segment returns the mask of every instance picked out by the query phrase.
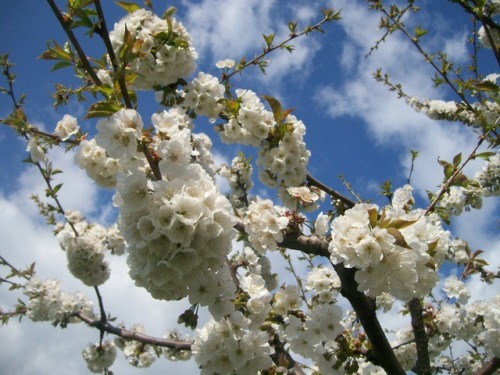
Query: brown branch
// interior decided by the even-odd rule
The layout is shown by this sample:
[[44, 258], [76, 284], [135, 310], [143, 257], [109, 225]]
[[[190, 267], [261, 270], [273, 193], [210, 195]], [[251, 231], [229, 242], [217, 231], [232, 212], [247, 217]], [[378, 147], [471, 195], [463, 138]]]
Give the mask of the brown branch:
[[78, 311], [75, 316], [89, 325], [98, 329], [102, 332], [109, 333], [123, 338], [127, 340], [134, 340], [146, 344], [178, 350], [191, 350], [192, 343], [188, 342], [180, 341], [170, 339], [158, 338], [150, 336], [140, 333], [128, 330], [111, 325], [109, 322], [100, 320], [94, 320]]
[[362, 325], [371, 343], [373, 353], [367, 357], [372, 363], [381, 367], [389, 374], [394, 375], [405, 375], [406, 373], [399, 362], [392, 348], [376, 315], [376, 302], [357, 289], [358, 285], [355, 279], [356, 269], [344, 267], [343, 262], [333, 266], [341, 281], [341, 294], [349, 301]]
[[413, 298], [408, 304], [411, 317], [411, 324], [414, 332], [417, 354], [417, 360], [413, 370], [416, 374], [423, 375], [431, 375], [431, 368], [428, 347], [429, 340], [425, 331], [425, 327], [423, 319], [423, 310], [422, 301], [417, 298]]
[[496, 357], [494, 357], [479, 370], [474, 374], [477, 375], [492, 375], [496, 373], [500, 368], [500, 358]]

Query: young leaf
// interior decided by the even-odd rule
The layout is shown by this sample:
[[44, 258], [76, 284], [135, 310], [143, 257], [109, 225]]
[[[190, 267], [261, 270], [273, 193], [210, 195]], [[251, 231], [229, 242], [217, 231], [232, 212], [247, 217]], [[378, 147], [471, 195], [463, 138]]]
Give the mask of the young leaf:
[[132, 13], [141, 8], [142, 7], [137, 4], [132, 2], [119, 1], [115, 1], [116, 4], [129, 13]]
[[271, 48], [272, 46], [273, 41], [275, 36], [275, 34], [271, 34], [267, 35], [263, 34], [263, 37], [265, 41], [268, 48]]

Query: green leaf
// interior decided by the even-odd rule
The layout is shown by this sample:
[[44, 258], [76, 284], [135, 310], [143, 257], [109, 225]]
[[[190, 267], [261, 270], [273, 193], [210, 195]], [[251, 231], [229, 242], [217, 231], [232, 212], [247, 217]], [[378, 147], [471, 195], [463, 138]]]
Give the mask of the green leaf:
[[282, 115], [282, 107], [280, 102], [275, 98], [270, 96], [265, 95], [261, 97], [266, 100], [271, 108], [272, 111], [276, 122], [280, 123], [283, 118]]
[[120, 1], [115, 1], [116, 4], [129, 13], [132, 13], [136, 11], [142, 7], [137, 4], [132, 2]]
[[499, 86], [489, 80], [485, 80], [480, 82], [471, 84], [472, 87], [479, 91], [491, 91], [495, 92], [499, 90]]
[[448, 179], [452, 176], [453, 172], [454, 174], [454, 169], [452, 165], [450, 164], [449, 164], [445, 166], [444, 170], [444, 174], [447, 180]]
[[52, 67], [51, 72], [67, 67], [72, 65], [71, 62], [65, 61], [61, 61], [57, 63]]
[[460, 154], [455, 155], [453, 159], [453, 165], [456, 167], [460, 165], [462, 158], [462, 153], [458, 153]]
[[427, 30], [421, 29], [418, 25], [414, 30], [414, 35], [417, 39], [427, 34]]
[[474, 155], [474, 158], [480, 158], [484, 160], [489, 161], [490, 159], [490, 157], [495, 155], [495, 152], [491, 151], [485, 151], [487, 152], [478, 153]]
[[63, 185], [61, 182], [60, 184], [56, 185], [52, 190], [52, 194], [55, 195], [56, 195]]
[[263, 34], [263, 37], [265, 41], [268, 48], [271, 48], [272, 46], [273, 41], [275, 36], [275, 34], [271, 34], [267, 35]]
[[451, 184], [453, 186], [459, 186], [466, 187], [468, 181], [469, 181], [467, 177], [464, 174], [460, 173], [456, 175]]
[[105, 101], [101, 101], [93, 104], [87, 111], [87, 115], [84, 118], [88, 119], [93, 118], [104, 117], [108, 117], [120, 110], [122, 106], [118, 104]]
[[265, 95], [261, 97], [266, 100], [271, 108], [272, 111], [274, 116], [275, 121], [279, 124], [284, 120], [285, 120], [288, 115], [293, 112], [294, 109], [289, 109], [283, 110], [281, 104], [276, 98], [269, 96]]

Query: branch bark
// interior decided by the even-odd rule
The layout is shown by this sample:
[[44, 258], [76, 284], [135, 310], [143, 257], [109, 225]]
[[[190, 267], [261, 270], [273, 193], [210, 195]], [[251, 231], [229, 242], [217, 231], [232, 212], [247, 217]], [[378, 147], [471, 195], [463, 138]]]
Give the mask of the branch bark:
[[135, 340], [145, 344], [147, 344], [179, 350], [191, 350], [192, 343], [188, 342], [178, 341], [170, 339], [157, 338], [136, 332], [128, 330], [111, 325], [108, 321], [94, 320], [79, 312], [74, 315], [89, 325], [98, 329], [103, 332], [113, 334], [128, 340]]
[[476, 375], [492, 375], [497, 372], [500, 368], [500, 358], [496, 357], [495, 357], [489, 361], [485, 366], [476, 372]]
[[422, 301], [417, 298], [413, 298], [408, 304], [411, 317], [411, 324], [414, 332], [417, 354], [417, 360], [413, 370], [420, 375], [430, 375], [431, 373], [430, 359], [428, 349], [428, 337], [425, 331], [425, 327], [423, 319], [423, 310]]

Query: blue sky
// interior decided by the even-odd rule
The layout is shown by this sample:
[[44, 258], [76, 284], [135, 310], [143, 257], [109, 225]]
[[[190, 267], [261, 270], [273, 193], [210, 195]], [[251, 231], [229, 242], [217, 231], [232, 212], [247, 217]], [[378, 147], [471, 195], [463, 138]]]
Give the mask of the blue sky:
[[[293, 42], [296, 49], [293, 54], [283, 51], [272, 53], [266, 77], [254, 67], [232, 80], [234, 87], [252, 89], [260, 95], [272, 95], [278, 97], [285, 108], [296, 108], [294, 113], [307, 127], [306, 142], [312, 153], [309, 168], [312, 175], [347, 195], [338, 177], [341, 173], [363, 198], [385, 203], [377, 193], [379, 184], [391, 178], [395, 187], [403, 185], [409, 173], [410, 149], [419, 151], [412, 182], [423, 205], [426, 190], [436, 191], [442, 175], [437, 158], [449, 160], [459, 151], [470, 152], [476, 143], [476, 134], [456, 124], [435, 122], [415, 112], [370, 76], [379, 67], [383, 67], [395, 81], [403, 83], [409, 94], [436, 99], [455, 99], [448, 91], [432, 89], [430, 68], [401, 35], [395, 35], [368, 59], [363, 58], [380, 34], [377, 28], [378, 15], [367, 12], [365, 3], [358, 1], [211, 0], [189, 1], [168, 2], [178, 8], [177, 16], [187, 28], [199, 53], [198, 69], [215, 75], [219, 72], [214, 65], [217, 60], [227, 58], [238, 60], [244, 55], [249, 59], [262, 50], [262, 33], [276, 32], [276, 41], [281, 41], [287, 33], [287, 20], [299, 20], [299, 27], [320, 19], [322, 5], [342, 9], [343, 21], [325, 26], [326, 34], [315, 34]], [[11, 129], [0, 127], [0, 212], [0, 253], [19, 267], [37, 260], [38, 276], [62, 279], [62, 288], [69, 291], [82, 291], [92, 298], [92, 291], [70, 276], [65, 266], [65, 257], [28, 196], [44, 190], [43, 181], [34, 169], [20, 162], [26, 157], [24, 141], [14, 137]], [[92, 133], [95, 122], [82, 120], [87, 104], [72, 103], [55, 112], [50, 96], [54, 83], [72, 81], [71, 70], [50, 73], [52, 62], [36, 60], [51, 38], [62, 44], [66, 39], [45, 1], [3, 1], [0, 16], [0, 53], [8, 52], [18, 75], [15, 88], [17, 95], [27, 93], [26, 112], [31, 122], [50, 132], [66, 112], [78, 117], [80, 127]], [[48, 324], [32, 324], [26, 320], [20, 325], [14, 321], [0, 330], [0, 366], [6, 374], [87, 374], [80, 352], [86, 344], [98, 341], [98, 332], [79, 324], [65, 330], [55, 329]], [[107, 309], [128, 325], [138, 322], [145, 325], [148, 333], [161, 335], [175, 324], [178, 315], [188, 307], [188, 302], [168, 303], [152, 300], [144, 290], [136, 289], [128, 278], [124, 258], [112, 262], [113, 276], [102, 289]], [[424, 42], [432, 49], [445, 49], [456, 62], [467, 64], [468, 17], [447, 1], [422, 2], [427, 9], [407, 21], [411, 25], [430, 25], [431, 30]], [[65, 208], [82, 210], [89, 218], [105, 222], [114, 216], [109, 194], [97, 189], [85, 175], [72, 164], [72, 156], [56, 150], [51, 157], [55, 166], [63, 170], [61, 198]], [[487, 250], [486, 258], [494, 264], [493, 253], [500, 250], [498, 231], [499, 203], [491, 200], [484, 200], [484, 210], [461, 216], [454, 226], [454, 233], [470, 241], [471, 247]], [[178, 364], [160, 360], [148, 370], [134, 370], [120, 355], [112, 369], [118, 374], [174, 372], [197, 373], [195, 363]], [[214, 141], [214, 151], [219, 160], [229, 162], [240, 149], [249, 154], [251, 149], [224, 145], [217, 141], [209, 121], [197, 121], [196, 131], [207, 133]], [[140, 96], [139, 111], [145, 121], [160, 107], [154, 102], [152, 92]], [[109, 1], [103, 1], [109, 28], [123, 16], [125, 12]], [[14, 304], [17, 296], [2, 289], [0, 293], [0, 307], [5, 308]], [[89, 48], [87, 53], [98, 57], [103, 49], [95, 38], [83, 44]], [[0, 100], [0, 117], [5, 117], [11, 110], [10, 103], [4, 95]], [[487, 53], [480, 53], [481, 67], [486, 74], [491, 73]], [[154, 9], [161, 15], [165, 2], [156, 0]], [[257, 185], [254, 190], [272, 197], [274, 193]], [[467, 169], [471, 174], [482, 165], [475, 162]], [[470, 288], [479, 288], [478, 283], [471, 283]]]

